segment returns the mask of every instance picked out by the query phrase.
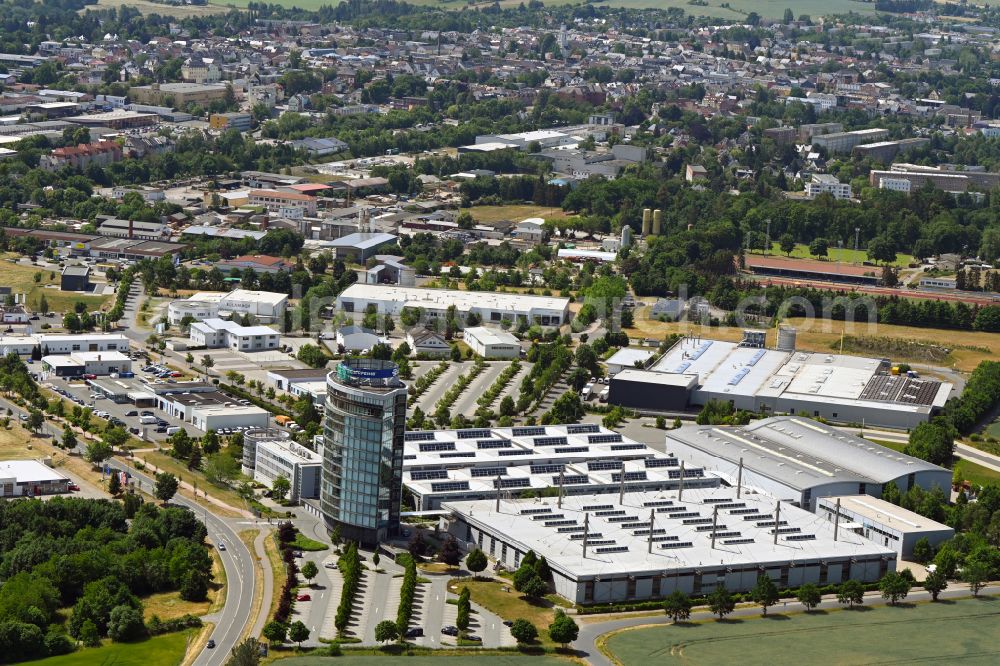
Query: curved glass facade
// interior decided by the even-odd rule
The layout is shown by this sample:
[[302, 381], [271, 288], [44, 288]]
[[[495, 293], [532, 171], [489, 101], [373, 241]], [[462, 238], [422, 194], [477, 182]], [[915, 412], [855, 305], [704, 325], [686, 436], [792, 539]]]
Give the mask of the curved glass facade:
[[325, 405], [323, 470], [320, 497], [321, 506], [327, 526], [331, 530], [339, 526], [341, 537], [369, 544], [381, 542], [398, 532], [402, 482], [403, 447], [406, 412], [407, 388], [398, 378], [395, 363], [376, 359], [354, 358], [342, 361], [327, 377], [327, 397]]

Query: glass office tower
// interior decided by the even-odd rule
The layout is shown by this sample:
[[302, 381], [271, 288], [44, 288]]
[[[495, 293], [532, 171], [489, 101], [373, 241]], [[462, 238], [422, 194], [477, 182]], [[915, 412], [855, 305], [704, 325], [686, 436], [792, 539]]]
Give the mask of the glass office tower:
[[328, 376], [324, 423], [324, 445], [320, 501], [327, 528], [331, 530], [339, 526], [341, 538], [368, 544], [380, 543], [398, 532], [402, 485], [403, 446], [406, 414], [407, 387], [399, 380], [397, 366], [389, 361], [364, 358], [342, 360]]

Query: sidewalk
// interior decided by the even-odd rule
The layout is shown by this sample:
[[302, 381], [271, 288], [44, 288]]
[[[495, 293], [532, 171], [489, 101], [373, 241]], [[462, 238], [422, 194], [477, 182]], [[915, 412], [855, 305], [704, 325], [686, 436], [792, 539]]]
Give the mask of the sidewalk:
[[[204, 498], [208, 503], [218, 507], [232, 512], [244, 518], [254, 519], [254, 515], [247, 510], [235, 507], [211, 495], [207, 494], [204, 490], [198, 491], [190, 482], [179, 480], [179, 487], [183, 489], [191, 492], [197, 497]], [[142, 463], [146, 471], [151, 472], [155, 474], [161, 471], [156, 465], [141, 459], [137, 461]], [[136, 466], [137, 459], [120, 455], [114, 456], [127, 466]]]

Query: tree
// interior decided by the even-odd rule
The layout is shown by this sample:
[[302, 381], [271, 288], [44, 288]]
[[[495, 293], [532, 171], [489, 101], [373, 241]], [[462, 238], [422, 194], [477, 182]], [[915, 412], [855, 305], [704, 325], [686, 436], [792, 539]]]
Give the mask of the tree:
[[783, 16], [783, 23], [787, 25], [793, 22], [794, 18], [793, 11], [789, 8], [785, 8]]
[[283, 501], [286, 497], [291, 489], [291, 485], [288, 479], [283, 476], [278, 476], [272, 483], [272, 497], [278, 501]]
[[117, 496], [121, 492], [122, 488], [119, 471], [113, 470], [109, 476], [108, 485], [108, 493], [113, 496]]
[[213, 358], [206, 354], [201, 358], [200, 364], [204, 367], [206, 372], [213, 367], [215, 363]]
[[289, 626], [288, 635], [289, 640], [296, 642], [297, 646], [301, 649], [301, 642], [306, 640], [309, 638], [310, 632], [309, 628], [300, 620], [293, 623]]
[[532, 574], [523, 584], [520, 591], [529, 598], [534, 599], [539, 599], [545, 596], [549, 592], [548, 584], [540, 578], [537, 574]]
[[417, 559], [422, 558], [427, 550], [427, 545], [423, 538], [422, 532], [417, 531], [409, 542], [407, 548], [410, 555]]
[[376, 552], [374, 552], [371, 559], [373, 566], [377, 569], [378, 566], [380, 562], [380, 556], [377, 550]]
[[99, 465], [112, 456], [112, 451], [110, 446], [106, 443], [102, 441], [92, 441], [87, 444], [85, 456], [88, 462]]
[[828, 241], [824, 238], [815, 238], [809, 245], [809, 249], [810, 255], [818, 258], [821, 257], [826, 257], [828, 254]]
[[82, 644], [87, 647], [95, 647], [100, 645], [101, 638], [95, 623], [91, 620], [87, 619], [83, 623], [78, 633], [78, 637]]
[[576, 640], [578, 636], [579, 630], [577, 623], [560, 609], [556, 611], [556, 617], [549, 626], [549, 634], [551, 639], [555, 642], [561, 644], [564, 648], [570, 643]]
[[789, 256], [795, 248], [796, 243], [792, 234], [786, 233], [779, 238], [779, 245], [782, 252]]
[[846, 605], [850, 608], [863, 603], [864, 597], [864, 586], [856, 580], [850, 579], [840, 584], [837, 595], [838, 602]]
[[812, 583], [808, 583], [801, 585], [796, 596], [800, 603], [801, 602], [808, 612], [812, 610], [821, 603], [822, 595], [818, 586]]
[[269, 640], [273, 644], [278, 644], [282, 643], [286, 640], [287, 632], [287, 627], [282, 623], [275, 621], [271, 621], [265, 625], [263, 632], [263, 636]]
[[918, 424], [911, 432], [908, 445], [904, 448], [904, 453], [927, 461], [937, 465], [950, 466], [954, 451], [954, 434], [950, 427], [944, 424], [931, 422]]
[[474, 548], [469, 554], [466, 559], [466, 568], [475, 575], [485, 570], [488, 563], [487, 557], [483, 551], [478, 548]]
[[977, 559], [967, 558], [961, 570], [961, 577], [962, 581], [968, 583], [974, 597], [978, 597], [979, 592], [983, 588], [990, 577], [990, 573], [988, 565], [984, 562]]
[[300, 572], [302, 575], [309, 583], [311, 585], [313, 580], [318, 574], [318, 568], [314, 561], [309, 560], [301, 568]]
[[760, 574], [757, 579], [755, 586], [751, 591], [751, 597], [754, 602], [761, 606], [762, 610], [762, 615], [766, 617], [768, 608], [777, 603], [779, 596], [778, 590], [772, 579], [766, 574]]
[[461, 561], [461, 552], [457, 542], [453, 536], [449, 536], [442, 545], [438, 557], [440, 561], [451, 566], [457, 566]]
[[215, 483], [228, 484], [240, 474], [240, 463], [234, 458], [232, 449], [207, 456], [202, 467], [206, 477], [211, 481]]
[[111, 610], [108, 625], [108, 635], [114, 642], [125, 642], [137, 640], [144, 637], [147, 633], [141, 612], [133, 607], [126, 605], [119, 605]]
[[732, 612], [735, 608], [735, 601], [730, 593], [723, 584], [719, 584], [714, 591], [708, 594], [706, 598], [710, 611], [721, 619]]
[[159, 472], [155, 478], [155, 487], [154, 494], [161, 502], [166, 503], [176, 494], [179, 484], [177, 477], [170, 473], [166, 472]]
[[671, 618], [674, 623], [684, 620], [685, 621], [689, 619], [691, 614], [692, 603], [690, 599], [686, 594], [679, 590], [675, 590], [664, 600], [664, 610], [666, 615]]
[[383, 620], [376, 625], [375, 630], [375, 638], [378, 642], [383, 643], [390, 641], [397, 640], [399, 637], [399, 632], [395, 622], [388, 620]]
[[260, 648], [258, 642], [255, 638], [248, 638], [233, 647], [230, 657], [225, 664], [225, 666], [259, 666], [260, 662]]
[[936, 569], [934, 571], [930, 571], [925, 578], [923, 585], [924, 590], [930, 593], [932, 597], [932, 601], [937, 601], [940, 593], [948, 587], [947, 578], [943, 571]]
[[31, 409], [29, 412], [27, 423], [29, 430], [35, 433], [39, 431], [45, 420], [44, 415], [38, 409]]
[[450, 353], [450, 360], [454, 362], [462, 362], [462, 356], [461, 351], [458, 345], [452, 345]]
[[38, 309], [43, 315], [49, 313], [49, 307], [48, 302], [44, 294], [40, 298], [38, 304]]
[[934, 549], [926, 537], [922, 537], [914, 543], [913, 552], [913, 557], [915, 561], [922, 564], [926, 564], [930, 562], [934, 559]]
[[880, 261], [886, 263], [894, 263], [897, 257], [896, 244], [892, 239], [886, 236], [878, 236], [870, 241], [867, 250], [867, 258], [874, 260], [876, 264]]
[[180, 591], [180, 596], [182, 600], [195, 602], [204, 601], [207, 597], [208, 587], [209, 581], [208, 574], [203, 571], [195, 569], [190, 569], [185, 576]]
[[884, 599], [888, 600], [890, 605], [896, 605], [900, 600], [905, 599], [909, 592], [911, 587], [910, 581], [904, 576], [898, 572], [888, 572], [879, 583], [879, 588]]
[[519, 618], [513, 622], [510, 628], [510, 633], [519, 643], [526, 644], [532, 643], [536, 640], [538, 633], [536, 627], [530, 622], [524, 619]]
[[78, 442], [74, 432], [71, 427], [67, 425], [68, 426], [64, 426], [62, 437], [62, 447], [66, 449], [75, 449]]
[[102, 437], [103, 441], [114, 451], [114, 449], [122, 447], [129, 439], [129, 434], [124, 428], [117, 426], [107, 429]]
[[298, 360], [314, 368], [319, 368], [325, 366], [329, 358], [318, 345], [306, 344], [301, 346], [296, 356]]

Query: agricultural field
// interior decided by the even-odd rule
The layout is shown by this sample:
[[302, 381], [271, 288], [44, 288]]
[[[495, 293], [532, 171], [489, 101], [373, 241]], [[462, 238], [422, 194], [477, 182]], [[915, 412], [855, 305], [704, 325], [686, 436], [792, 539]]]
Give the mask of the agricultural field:
[[[349, 650], [345, 650], [345, 655], [338, 657], [299, 656], [282, 659], [278, 662], [281, 666], [336, 666], [342, 664], [350, 664], [380, 666], [388, 661], [387, 657], [374, 654], [364, 655], [351, 655]], [[483, 655], [475, 654], [474, 661], [477, 666], [554, 666], [571, 662], [555, 657], [543, 657], [520, 655]], [[434, 655], [427, 654], [401, 657], [402, 661], [408, 666], [439, 666], [441, 661], [458, 664], [471, 662], [472, 658], [469, 654], [455, 655], [440, 654]]]
[[[229, 3], [219, 2], [200, 6], [190, 5], [183, 5], [175, 6], [162, 3], [157, 3], [146, 0], [97, 0], [95, 4], [89, 6], [80, 11], [84, 12], [88, 9], [99, 9], [116, 8], [123, 5], [135, 8], [143, 15], [154, 14], [182, 18], [213, 15], [227, 12], [231, 10]], [[241, 7], [245, 7], [247, 3], [243, 2]], [[329, 0], [321, 4], [330, 4]], [[278, 0], [278, 4], [282, 4], [282, 0]], [[292, 4], [287, 2], [283, 4]]]
[[560, 208], [531, 205], [518, 205], [489, 206], [480, 206], [474, 207], [469, 210], [476, 222], [487, 225], [501, 221], [508, 220], [516, 223], [530, 217], [539, 217], [545, 219], [561, 219], [567, 217], [566, 213]]
[[805, 662], [835, 664], [903, 663], [925, 662], [975, 664], [995, 664], [1000, 656], [1000, 600], [993, 598], [970, 599], [944, 603], [920, 603], [896, 607], [878, 606], [815, 613], [777, 614], [767, 618], [735, 618], [725, 622], [710, 621], [658, 626], [623, 632], [607, 638], [606, 647], [622, 664], [658, 663], [767, 665], [788, 662], [791, 655], [802, 655]]
[[[609, 0], [603, 4], [613, 7], [648, 8], [679, 8], [693, 16], [709, 16], [737, 20], [753, 10], [765, 18], [782, 18], [785, 8], [791, 8], [796, 18], [805, 13], [814, 18], [827, 14], [860, 13], [873, 13], [873, 4], [854, 0], [833, 0], [826, 2], [819, 0], [727, 0], [707, 0], [706, 6], [691, 5], [688, 0]], [[337, 0], [271, 0], [276, 4], [313, 10], [325, 5], [337, 4]], [[459, 10], [468, 4], [460, 0], [406, 0], [412, 4], [447, 9]], [[250, 0], [215, 0], [212, 5], [245, 7]], [[579, 0], [547, 0], [545, 5], [582, 4]], [[501, 7], [515, 7], [521, 4], [521, 0], [500, 0]], [[474, 2], [468, 3], [478, 7], [490, 6], [493, 2]], [[101, 4], [120, 4], [122, 0], [100, 0]]]

